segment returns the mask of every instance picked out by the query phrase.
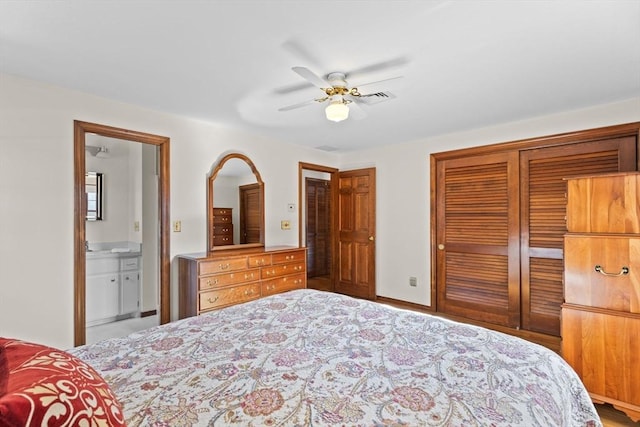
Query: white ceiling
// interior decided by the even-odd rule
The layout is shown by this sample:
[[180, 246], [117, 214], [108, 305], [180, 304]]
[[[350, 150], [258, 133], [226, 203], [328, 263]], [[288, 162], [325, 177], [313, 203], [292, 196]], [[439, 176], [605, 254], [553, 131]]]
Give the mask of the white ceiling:
[[[0, 0], [0, 72], [23, 76], [133, 104], [229, 126], [310, 147], [332, 147], [344, 151], [396, 143], [586, 107], [640, 96], [640, 0], [594, 0], [398, 1], [244, 0], [104, 1], [68, 0], [48, 1]], [[386, 90], [397, 96], [394, 100], [366, 107], [367, 118], [334, 123], [324, 119], [324, 103], [285, 112], [276, 111], [281, 107], [319, 97], [323, 93], [313, 85], [287, 92], [306, 82], [290, 68], [303, 65], [322, 76], [334, 71], [366, 71], [347, 75], [351, 86], [396, 76], [404, 77], [368, 87], [364, 92]]]

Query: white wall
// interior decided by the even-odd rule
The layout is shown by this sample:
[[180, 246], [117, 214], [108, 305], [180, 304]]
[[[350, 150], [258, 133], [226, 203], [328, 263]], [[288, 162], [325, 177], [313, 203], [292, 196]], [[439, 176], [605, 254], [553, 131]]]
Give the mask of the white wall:
[[[0, 336], [10, 336], [65, 348], [73, 346], [73, 120], [80, 120], [171, 137], [171, 220], [182, 220], [182, 233], [171, 233], [171, 255], [204, 251], [206, 246], [206, 182], [213, 162], [226, 152], [239, 152], [251, 158], [265, 182], [265, 240], [267, 245], [296, 245], [298, 241], [298, 214], [287, 212], [287, 203], [298, 203], [298, 161], [346, 169], [375, 166], [377, 170], [377, 295], [430, 305], [429, 270], [429, 154], [463, 147], [515, 140], [635, 121], [640, 121], [640, 99], [499, 126], [420, 140], [409, 143], [340, 155], [291, 145], [211, 124], [153, 111], [0, 73], [0, 251]], [[177, 264], [172, 260], [172, 317], [177, 317]], [[408, 276], [418, 277], [418, 288], [408, 287]], [[291, 221], [292, 230], [280, 230], [280, 220]]]
[[[237, 151], [250, 157], [260, 172], [265, 184], [266, 245], [296, 245], [298, 241], [297, 215], [287, 213], [287, 203], [297, 202], [298, 161], [334, 166], [338, 163], [336, 154], [290, 145], [211, 124], [153, 111], [0, 73], [0, 234], [0, 336], [14, 337], [64, 348], [73, 347], [73, 270], [74, 201], [73, 196], [73, 120], [80, 120], [166, 136], [170, 138], [171, 220], [182, 220], [182, 233], [171, 233], [172, 281], [172, 317], [177, 318], [177, 271], [173, 257], [181, 253], [203, 252], [206, 247], [206, 178], [214, 161], [224, 152]], [[280, 219], [291, 219], [293, 228], [285, 231], [280, 229]]]
[[[109, 151], [109, 158], [100, 158], [92, 156], [86, 153], [86, 170], [103, 173], [103, 221], [87, 221], [86, 226], [86, 236], [89, 243], [106, 242], [124, 242], [129, 241], [141, 243], [141, 233], [133, 233], [133, 213], [141, 210], [141, 200], [140, 174], [141, 150], [139, 144], [107, 138], [101, 138], [95, 135], [88, 135], [86, 145], [95, 146], [105, 146]], [[132, 165], [132, 161], [136, 161], [137, 166]]]
[[[377, 295], [427, 305], [431, 305], [430, 269], [430, 154], [460, 148], [504, 142], [625, 123], [640, 121], [640, 97], [627, 101], [513, 123], [419, 140], [403, 144], [344, 154], [341, 157], [340, 170], [376, 166], [377, 194], [376, 278]], [[418, 287], [409, 287], [409, 276], [418, 277]]]

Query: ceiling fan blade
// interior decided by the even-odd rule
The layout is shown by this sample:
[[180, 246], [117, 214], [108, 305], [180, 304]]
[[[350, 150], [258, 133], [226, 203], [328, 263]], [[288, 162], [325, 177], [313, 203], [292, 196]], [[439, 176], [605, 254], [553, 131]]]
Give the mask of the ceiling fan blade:
[[316, 87], [311, 84], [312, 83], [306, 82], [300, 82], [302, 83], [288, 85], [277, 88], [273, 90], [273, 93], [278, 94], [287, 94], [305, 89]]
[[308, 42], [304, 44], [299, 41], [300, 40], [289, 39], [282, 44], [283, 48], [305, 63], [312, 66], [316, 67], [321, 67], [322, 61], [319, 60], [317, 56], [313, 54], [314, 50], [314, 46], [310, 46]]
[[397, 67], [405, 64], [409, 62], [409, 57], [403, 56], [383, 61], [358, 68], [357, 68], [346, 73], [347, 77], [349, 78], [353, 75], [360, 74], [376, 72], [390, 68]]
[[393, 77], [380, 80], [374, 81], [356, 85], [354, 85], [355, 87], [360, 88], [364, 86], [367, 86], [376, 84], [389, 81], [403, 78], [403, 76], [397, 76]]
[[379, 92], [368, 94], [361, 95], [357, 97], [353, 97], [353, 99], [360, 104], [368, 105], [368, 106], [376, 104], [390, 100], [396, 98], [395, 95], [387, 91], [383, 92]]
[[360, 107], [360, 105], [355, 101], [348, 104], [350, 111], [350, 117], [351, 117], [356, 120], [359, 120], [364, 118], [367, 117], [367, 113]]
[[321, 100], [319, 99], [312, 99], [314, 100], [310, 100], [295, 104], [283, 107], [278, 109], [278, 111], [288, 111], [304, 107], [312, 104], [317, 102], [321, 102]]
[[323, 89], [332, 86], [327, 81], [323, 79], [318, 76], [313, 72], [306, 67], [296, 66], [291, 69], [298, 74], [306, 80], [318, 88]]

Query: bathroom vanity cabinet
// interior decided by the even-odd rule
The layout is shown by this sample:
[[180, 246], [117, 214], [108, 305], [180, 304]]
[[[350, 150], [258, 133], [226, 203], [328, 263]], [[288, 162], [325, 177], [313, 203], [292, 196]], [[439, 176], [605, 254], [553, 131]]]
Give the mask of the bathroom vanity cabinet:
[[139, 311], [141, 259], [140, 255], [136, 253], [107, 253], [88, 254], [86, 264], [86, 325], [91, 326], [108, 322], [132, 315]]

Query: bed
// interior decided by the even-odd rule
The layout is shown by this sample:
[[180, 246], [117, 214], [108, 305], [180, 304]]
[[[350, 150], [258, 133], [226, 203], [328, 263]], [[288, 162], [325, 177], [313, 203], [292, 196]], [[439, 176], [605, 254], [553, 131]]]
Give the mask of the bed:
[[105, 379], [122, 405], [128, 426], [335, 426], [600, 426], [601, 422], [586, 391], [575, 373], [558, 355], [545, 348], [514, 337], [481, 328], [337, 294], [304, 289], [276, 295], [153, 328], [121, 338], [112, 339], [70, 350], [72, 354], [95, 368]]

